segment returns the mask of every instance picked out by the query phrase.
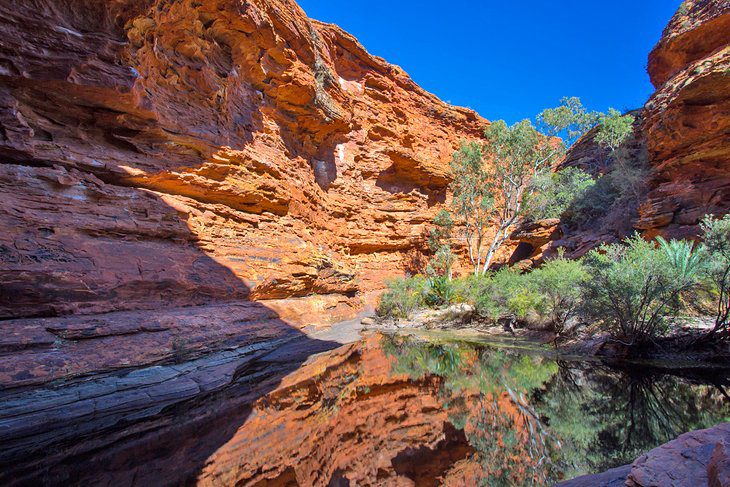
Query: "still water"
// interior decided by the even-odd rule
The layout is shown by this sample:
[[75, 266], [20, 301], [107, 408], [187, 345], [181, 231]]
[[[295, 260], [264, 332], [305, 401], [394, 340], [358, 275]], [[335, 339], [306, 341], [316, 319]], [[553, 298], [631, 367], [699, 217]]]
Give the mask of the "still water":
[[[559, 358], [550, 349], [522, 343], [487, 343], [449, 338], [375, 334], [355, 343], [321, 354], [277, 377], [265, 373], [271, 364], [261, 364], [239, 377], [238, 387], [194, 405], [162, 412], [166, 419], [144, 425], [128, 423], [94, 437], [77, 438], [77, 442], [99, 442], [82, 455], [55, 458], [52, 467], [35, 458], [33, 470], [46, 472], [40, 482], [85, 485], [254, 485], [258, 486], [451, 485], [525, 486], [544, 485], [629, 463], [641, 454], [685, 432], [730, 420], [730, 403], [726, 391], [730, 381], [729, 370], [632, 363], [607, 364], [598, 360]], [[112, 436], [119, 438], [113, 442], [102, 442]]]

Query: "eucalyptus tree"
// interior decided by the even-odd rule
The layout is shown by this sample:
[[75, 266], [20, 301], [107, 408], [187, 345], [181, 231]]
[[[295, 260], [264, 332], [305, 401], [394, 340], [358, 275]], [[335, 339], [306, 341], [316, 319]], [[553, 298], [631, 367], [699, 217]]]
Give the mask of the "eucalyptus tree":
[[598, 125], [598, 142], [614, 150], [630, 135], [634, 118], [612, 109], [606, 114], [586, 111], [578, 97], [563, 98], [560, 106], [545, 110], [537, 116], [537, 128], [527, 119], [510, 126], [501, 120], [493, 123], [487, 128], [482, 141], [463, 142], [459, 150], [454, 155], [451, 165], [453, 177], [450, 187], [453, 194], [452, 208], [461, 226], [468, 253], [475, 275], [486, 274], [495, 256], [525, 213], [525, 201], [541, 188], [534, 182], [541, 176], [553, 171], [566, 150], [571, 146], [587, 131]]
[[561, 151], [559, 144], [537, 131], [528, 119], [510, 126], [503, 121], [494, 122], [486, 129], [484, 143], [464, 143], [452, 160], [453, 181], [450, 187], [454, 195], [452, 207], [462, 224], [470, 259], [476, 275], [486, 273], [496, 253], [509, 236], [513, 227], [523, 212], [523, 198], [531, 191], [533, 178], [541, 171], [554, 163]]

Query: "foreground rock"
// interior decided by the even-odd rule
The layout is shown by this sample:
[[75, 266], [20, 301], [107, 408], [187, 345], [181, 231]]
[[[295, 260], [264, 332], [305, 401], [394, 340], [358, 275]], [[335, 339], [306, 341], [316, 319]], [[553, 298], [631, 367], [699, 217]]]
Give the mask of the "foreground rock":
[[651, 451], [637, 459], [631, 466], [622, 467], [597, 475], [591, 475], [558, 484], [562, 487], [616, 487], [620, 486], [633, 487], [725, 487], [730, 485], [730, 423], [725, 423], [713, 428], [686, 433], [674, 440]]

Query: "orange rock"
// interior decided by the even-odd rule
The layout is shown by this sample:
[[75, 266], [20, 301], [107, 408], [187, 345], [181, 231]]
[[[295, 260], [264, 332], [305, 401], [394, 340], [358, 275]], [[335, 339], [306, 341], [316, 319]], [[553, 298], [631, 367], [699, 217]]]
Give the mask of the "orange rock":
[[309, 19], [295, 3], [281, 0], [178, 2], [118, 0], [109, 5], [83, 1], [43, 0], [0, 8], [0, 33], [7, 41], [0, 48], [0, 129], [0, 194], [0, 257], [0, 318], [192, 305], [240, 299], [289, 299], [324, 294], [336, 301], [381, 288], [386, 277], [402, 272], [405, 255], [421, 242], [425, 229], [445, 199], [450, 157], [461, 139], [479, 137], [488, 123], [470, 110], [449, 106], [417, 86], [401, 69], [367, 53], [355, 39], [336, 27]]

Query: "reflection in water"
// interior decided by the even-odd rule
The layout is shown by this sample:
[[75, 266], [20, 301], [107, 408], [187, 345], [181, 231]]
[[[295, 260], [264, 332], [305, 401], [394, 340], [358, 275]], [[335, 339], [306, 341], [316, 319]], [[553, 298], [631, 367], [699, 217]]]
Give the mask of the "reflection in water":
[[[163, 410], [154, 420], [125, 423], [116, 437], [105, 430], [68, 440], [87, 454], [70, 455], [61, 460], [53, 456], [16, 466], [18, 471], [31, 469], [54, 472], [43, 484], [52, 484], [54, 479], [67, 479], [63, 485], [173, 485], [336, 486], [363, 485], [434, 486], [516, 486], [541, 485], [626, 464], [645, 452], [689, 430], [708, 427], [730, 419], [730, 403], [724, 389], [729, 383], [727, 370], [686, 373], [650, 370], [648, 365], [610, 367], [598, 361], [561, 361], [539, 350], [514, 348], [514, 343], [497, 347], [454, 341], [427, 341], [405, 336], [372, 335], [360, 341], [313, 357], [301, 367], [296, 355], [285, 351], [241, 370], [233, 387], [182, 407]], [[293, 371], [280, 380], [277, 370]]]
[[463, 429], [475, 453], [473, 460], [479, 467], [477, 474], [480, 483], [486, 485], [545, 485], [558, 480], [607, 469], [629, 463], [645, 452], [689, 430], [704, 428], [729, 420], [730, 405], [723, 387], [728, 381], [728, 374], [703, 374], [709, 377], [707, 381], [684, 379], [672, 375], [648, 372], [646, 366], [632, 366], [625, 370], [607, 367], [599, 362], [557, 361], [542, 355], [456, 343], [436, 344], [405, 337], [383, 337], [383, 347], [395, 360], [394, 371], [407, 373], [411, 377], [437, 376], [443, 379], [439, 394], [450, 411], [449, 418], [455, 426]]
[[721, 384], [658, 373], [635, 374], [644, 366], [622, 371], [594, 361], [562, 362], [536, 351], [489, 347], [459, 342], [435, 343], [404, 336], [374, 336], [345, 348], [323, 355], [287, 378], [280, 388], [256, 403], [250, 419], [212, 456], [199, 478], [200, 483], [219, 485], [455, 485], [519, 486], [548, 485], [560, 480], [629, 463], [640, 454], [689, 430], [707, 427], [726, 420], [730, 411]]

